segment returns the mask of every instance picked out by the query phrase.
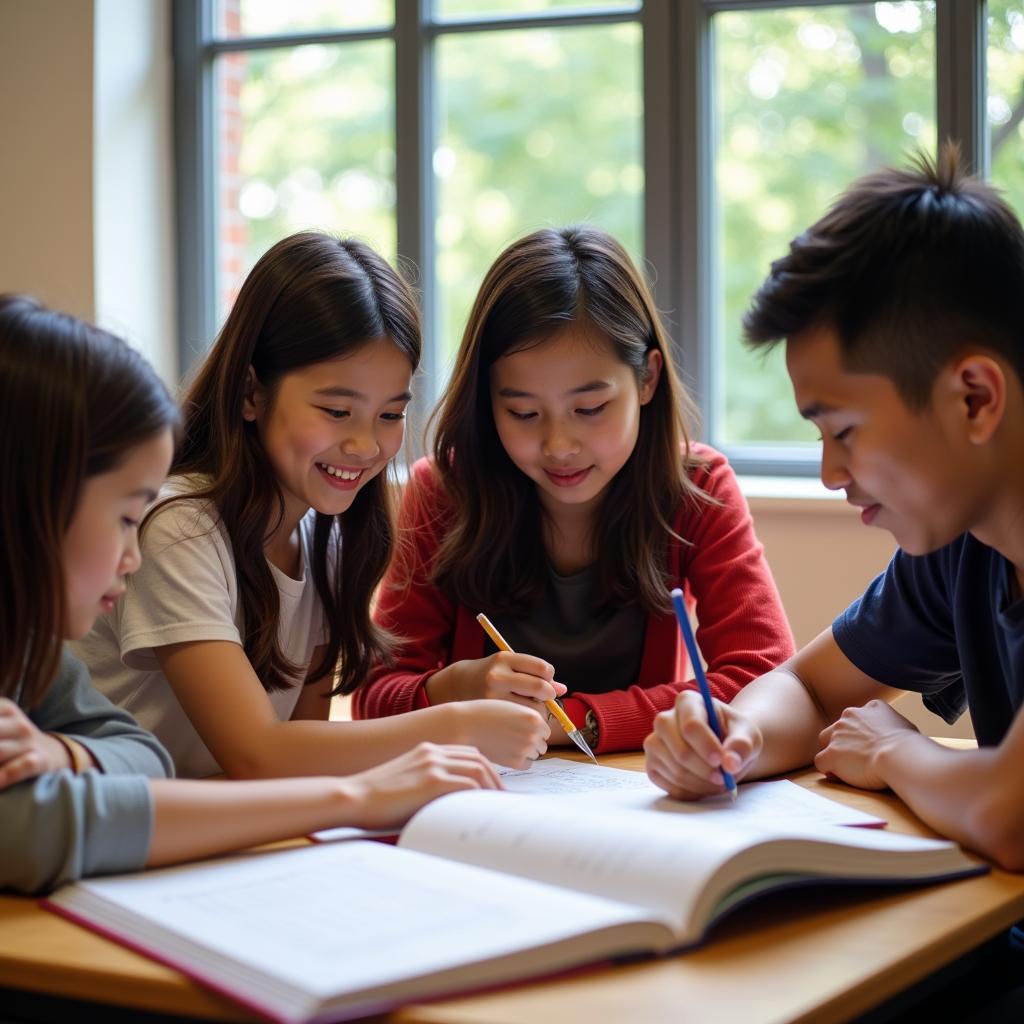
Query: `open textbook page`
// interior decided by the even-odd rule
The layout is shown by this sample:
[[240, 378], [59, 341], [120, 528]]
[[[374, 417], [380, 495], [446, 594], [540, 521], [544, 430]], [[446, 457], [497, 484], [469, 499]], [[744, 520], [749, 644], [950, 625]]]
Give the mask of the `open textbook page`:
[[832, 825], [787, 825], [712, 815], [664, 814], [533, 794], [469, 791], [446, 796], [421, 809], [404, 829], [398, 846], [362, 841], [325, 843], [261, 852], [124, 876], [84, 880], [57, 891], [46, 906], [145, 953], [281, 1022], [319, 1021], [372, 1013], [410, 1001], [478, 989], [627, 954], [662, 952], [697, 943], [721, 914], [763, 890], [815, 880], [928, 881], [986, 870], [951, 843]]
[[722, 817], [737, 821], [763, 821], [773, 823], [881, 827], [886, 823], [883, 819], [818, 795], [788, 780], [760, 781], [740, 784], [735, 802], [726, 793], [698, 801], [680, 801], [669, 798], [665, 792], [650, 782], [645, 773], [556, 758], [544, 758], [522, 771], [500, 768], [499, 772], [506, 789], [512, 792], [539, 795], [585, 797], [618, 808]]
[[751, 816], [658, 814], [588, 802], [541, 800], [529, 795], [473, 791], [449, 795], [420, 810], [402, 832], [399, 846], [628, 903], [659, 916], [668, 914], [679, 946], [695, 943], [725, 910], [765, 889], [812, 881], [930, 880], [987, 870], [951, 843], [870, 829], [855, 829]]
[[669, 927], [636, 907], [373, 842], [347, 842], [265, 852], [128, 875], [82, 881], [58, 890], [45, 906], [175, 968], [275, 1021], [293, 1022], [361, 1016], [406, 1002], [555, 972], [631, 951], [664, 949], [674, 941]]
[[[675, 801], [647, 779], [646, 773], [557, 758], [546, 758], [521, 771], [498, 767], [504, 786], [510, 792], [540, 796], [586, 798], [605, 805], [618, 808], [683, 814], [724, 816], [734, 820], [880, 827], [886, 823], [882, 819], [820, 796], [788, 780], [740, 783], [738, 800], [733, 801], [726, 795], [693, 802]], [[316, 832], [311, 837], [318, 842], [397, 835], [396, 831], [372, 832], [356, 828], [337, 828]]]

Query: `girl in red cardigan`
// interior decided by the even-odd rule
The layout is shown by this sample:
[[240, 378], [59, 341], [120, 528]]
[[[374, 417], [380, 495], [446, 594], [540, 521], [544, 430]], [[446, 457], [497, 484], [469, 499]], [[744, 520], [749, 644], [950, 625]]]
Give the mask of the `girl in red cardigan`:
[[[744, 499], [725, 457], [708, 447], [689, 443], [684, 421], [693, 409], [673, 369], [668, 343], [647, 287], [620, 243], [594, 227], [540, 230], [507, 247], [488, 272], [471, 312], [448, 393], [437, 411], [433, 459], [416, 463], [403, 500], [398, 552], [384, 580], [376, 613], [377, 623], [400, 638], [394, 665], [379, 665], [353, 698], [356, 716], [376, 717], [461, 699], [504, 698], [547, 712], [538, 701], [560, 697], [568, 715], [597, 752], [639, 749], [658, 712], [670, 708], [681, 689], [694, 686], [667, 593], [679, 585], [697, 605], [698, 635], [714, 695], [728, 702], [742, 686], [792, 654], [792, 637]], [[483, 610], [517, 653], [497, 652], [474, 619]], [[552, 716], [549, 746], [570, 743]]]

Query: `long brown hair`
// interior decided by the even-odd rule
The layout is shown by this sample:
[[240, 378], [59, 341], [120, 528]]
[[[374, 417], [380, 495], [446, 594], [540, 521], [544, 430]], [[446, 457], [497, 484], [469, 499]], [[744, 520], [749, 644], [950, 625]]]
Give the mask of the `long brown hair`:
[[641, 409], [638, 442], [626, 463], [610, 484], [594, 529], [601, 602], [637, 603], [649, 610], [667, 610], [668, 545], [674, 536], [671, 519], [683, 498], [701, 501], [704, 496], [688, 475], [693, 464], [685, 420], [695, 412], [675, 373], [666, 336], [648, 289], [624, 248], [613, 237], [591, 226], [540, 230], [510, 245], [491, 266], [476, 297], [457, 357], [451, 386], [436, 413], [435, 462], [451, 505], [451, 517], [434, 566], [434, 579], [466, 606], [520, 611], [539, 598], [546, 580], [542, 509], [533, 482], [516, 467], [503, 448], [495, 425], [489, 389], [489, 369], [502, 355], [534, 345], [570, 323], [590, 328], [609, 339], [618, 358], [634, 371], [639, 385], [645, 380], [648, 352], [657, 347], [664, 363], [653, 397]]
[[[276, 386], [287, 373], [355, 351], [375, 338], [387, 337], [407, 356], [414, 371], [419, 364], [421, 341], [419, 314], [410, 288], [378, 254], [358, 240], [304, 231], [281, 240], [264, 254], [247, 277], [220, 334], [184, 398], [185, 438], [171, 473], [204, 475], [210, 482], [182, 497], [210, 499], [227, 531], [235, 561], [247, 656], [267, 692], [295, 686], [299, 669], [284, 656], [278, 640], [279, 593], [264, 553], [264, 543], [284, 514], [284, 498], [255, 426], [242, 416], [249, 366], [273, 399]], [[330, 631], [323, 661], [311, 671], [319, 677], [341, 663], [337, 693], [351, 693], [366, 675], [372, 662], [390, 656], [390, 637], [370, 620], [370, 601], [389, 560], [393, 538], [390, 491], [385, 472], [362, 487], [344, 516], [316, 515], [311, 571]], [[327, 558], [335, 533], [340, 546], [339, 558]]]
[[16, 697], [24, 707], [33, 707], [44, 697], [57, 673], [65, 624], [65, 577], [62, 561], [63, 545], [86, 479], [115, 469], [130, 450], [178, 423], [178, 411], [167, 390], [145, 359], [117, 337], [70, 316], [50, 310], [28, 296], [4, 295], [0, 297], [0, 494], [4, 495], [0, 509], [0, 696]]

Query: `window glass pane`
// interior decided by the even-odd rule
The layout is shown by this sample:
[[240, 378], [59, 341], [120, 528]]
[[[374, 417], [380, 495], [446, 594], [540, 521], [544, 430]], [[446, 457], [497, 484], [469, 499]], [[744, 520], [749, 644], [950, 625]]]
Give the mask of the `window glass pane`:
[[216, 155], [218, 320], [222, 318], [233, 301], [244, 274], [267, 248], [285, 235], [304, 228], [359, 235], [391, 261], [396, 252], [394, 167], [393, 45], [389, 40], [329, 45], [314, 45], [222, 55], [217, 61], [218, 125]]
[[992, 180], [1003, 190], [1019, 217], [1024, 218], [1024, 2], [1020, 0], [988, 0], [987, 107]]
[[641, 32], [637, 24], [469, 33], [440, 37], [437, 52], [439, 127], [433, 161], [437, 195], [436, 222], [439, 363], [446, 375], [477, 289], [486, 270], [503, 247], [516, 238], [538, 228], [587, 221], [617, 236], [638, 262], [643, 258], [642, 216], [643, 198]]
[[489, 17], [550, 12], [563, 12], [571, 13], [575, 10], [636, 9], [640, 7], [640, 0], [434, 0], [434, 14], [440, 18]]
[[718, 440], [732, 443], [812, 441], [817, 432], [797, 416], [780, 346], [767, 357], [749, 353], [741, 343], [741, 318], [772, 260], [783, 254], [790, 239], [823, 214], [831, 201], [856, 177], [881, 165], [902, 163], [915, 147], [934, 153], [936, 132], [934, 2], [879, 3], [720, 13], [713, 18], [715, 111], [717, 131], [715, 161], [716, 323]]
[[219, 38], [232, 38], [240, 36], [257, 36], [325, 30], [363, 29], [390, 26], [394, 19], [394, 0], [277, 0], [216, 0], [215, 20], [216, 34]]

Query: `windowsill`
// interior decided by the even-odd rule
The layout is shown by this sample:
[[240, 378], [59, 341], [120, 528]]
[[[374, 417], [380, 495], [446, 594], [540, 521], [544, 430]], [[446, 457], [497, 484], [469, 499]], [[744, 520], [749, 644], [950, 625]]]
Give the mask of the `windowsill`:
[[853, 516], [855, 512], [846, 504], [844, 491], [829, 491], [818, 478], [782, 476], [739, 475], [738, 479], [740, 488], [752, 510]]

